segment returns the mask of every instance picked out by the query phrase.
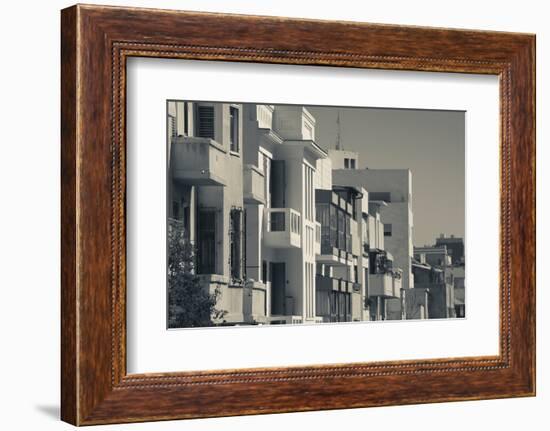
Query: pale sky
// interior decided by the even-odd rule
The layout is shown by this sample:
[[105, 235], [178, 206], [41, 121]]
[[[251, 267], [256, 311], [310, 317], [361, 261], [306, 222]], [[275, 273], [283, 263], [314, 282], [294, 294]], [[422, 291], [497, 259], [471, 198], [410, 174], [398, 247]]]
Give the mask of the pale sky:
[[441, 233], [464, 237], [465, 231], [465, 112], [452, 111], [358, 108], [306, 107], [316, 117], [316, 143], [325, 149], [335, 148], [337, 111], [340, 111], [340, 142], [344, 149], [359, 152], [359, 169], [367, 166], [372, 169], [388, 168], [392, 169], [409, 168], [412, 174], [414, 224], [413, 237], [414, 245], [418, 246], [434, 243], [437, 236]]

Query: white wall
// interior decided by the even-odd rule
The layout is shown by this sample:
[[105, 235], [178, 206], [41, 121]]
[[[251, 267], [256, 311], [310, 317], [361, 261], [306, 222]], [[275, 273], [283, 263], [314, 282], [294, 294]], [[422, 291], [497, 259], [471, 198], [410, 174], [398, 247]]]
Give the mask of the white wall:
[[[6, 407], [0, 416], [2, 429], [35, 429], [46, 430], [73, 429], [57, 420], [59, 392], [59, 67], [59, 9], [71, 5], [69, 1], [52, 0], [48, 2], [7, 2], [4, 6], [2, 32], [4, 66], [1, 71], [2, 99], [2, 153], [0, 157], [0, 174], [3, 204], [0, 220], [1, 256], [0, 285], [3, 289], [1, 320], [3, 346], [0, 364], [4, 372], [0, 392]], [[544, 2], [532, 0], [483, 2], [467, 0], [444, 7], [437, 1], [358, 2], [353, 0], [341, 0], [337, 2], [299, 2], [291, 0], [269, 0], [252, 2], [245, 0], [117, 0], [103, 0], [99, 3], [195, 10], [332, 19], [360, 20], [373, 22], [514, 31], [537, 32], [537, 97], [539, 178], [538, 220], [550, 219], [550, 192], [541, 188], [550, 183], [550, 171], [539, 168], [550, 162], [548, 135], [550, 127], [544, 119], [550, 117], [549, 84], [550, 28]], [[549, 317], [541, 311], [550, 305], [544, 286], [548, 286], [550, 279], [542, 262], [550, 258], [549, 251], [542, 248], [550, 241], [550, 229], [541, 225], [539, 229], [538, 314], [538, 398], [531, 398], [307, 413], [101, 427], [95, 429], [130, 430], [279, 430], [302, 429], [331, 430], [345, 427], [376, 429], [451, 430], [477, 429], [483, 426], [501, 430], [519, 430], [529, 424], [534, 429], [544, 429], [550, 421], [548, 406], [550, 400], [549, 345]], [[41, 111], [31, 123], [22, 114], [31, 99]]]

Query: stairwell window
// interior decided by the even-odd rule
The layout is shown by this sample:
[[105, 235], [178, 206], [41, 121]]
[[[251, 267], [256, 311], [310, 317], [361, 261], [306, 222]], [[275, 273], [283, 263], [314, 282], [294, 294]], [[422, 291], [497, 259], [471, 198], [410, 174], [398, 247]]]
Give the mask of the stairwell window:
[[240, 149], [239, 140], [239, 109], [234, 106], [230, 106], [229, 111], [230, 109], [230, 151], [238, 153]]
[[215, 139], [214, 106], [209, 106], [199, 105], [196, 111], [197, 117], [196, 136], [206, 138]]

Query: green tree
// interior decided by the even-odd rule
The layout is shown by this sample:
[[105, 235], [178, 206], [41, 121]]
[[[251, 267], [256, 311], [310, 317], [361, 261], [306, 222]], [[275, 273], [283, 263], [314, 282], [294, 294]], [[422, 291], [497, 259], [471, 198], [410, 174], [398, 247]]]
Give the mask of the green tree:
[[197, 276], [194, 270], [194, 247], [186, 237], [185, 230], [181, 222], [171, 219], [168, 224], [168, 324], [169, 328], [196, 327], [213, 326], [213, 319], [220, 319], [225, 315], [224, 311], [219, 310], [215, 307], [220, 294], [219, 287], [212, 294], [201, 283], [200, 277]]

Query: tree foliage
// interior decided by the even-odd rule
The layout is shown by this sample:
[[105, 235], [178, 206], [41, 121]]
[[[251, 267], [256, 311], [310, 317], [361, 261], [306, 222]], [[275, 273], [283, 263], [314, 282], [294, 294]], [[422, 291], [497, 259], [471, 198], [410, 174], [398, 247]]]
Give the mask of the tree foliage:
[[194, 271], [195, 255], [194, 247], [187, 238], [182, 223], [176, 220], [169, 220], [168, 231], [168, 326], [172, 328], [212, 326], [214, 319], [222, 318], [226, 312], [216, 309], [216, 303], [221, 293], [218, 287], [211, 293]]

